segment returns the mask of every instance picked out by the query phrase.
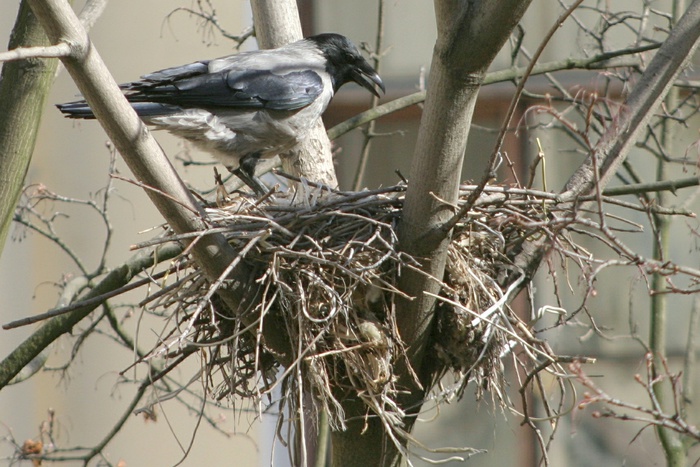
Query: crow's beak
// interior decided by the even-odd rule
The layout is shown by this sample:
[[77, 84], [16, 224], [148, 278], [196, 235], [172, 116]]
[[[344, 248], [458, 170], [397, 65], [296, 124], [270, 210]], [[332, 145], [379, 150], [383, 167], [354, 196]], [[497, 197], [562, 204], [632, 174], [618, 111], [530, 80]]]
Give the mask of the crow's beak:
[[383, 82], [377, 73], [368, 63], [363, 61], [357, 64], [352, 71], [352, 80], [361, 86], [372, 92], [375, 96], [380, 97], [380, 95], [376, 88], [378, 86], [385, 94], [385, 87]]

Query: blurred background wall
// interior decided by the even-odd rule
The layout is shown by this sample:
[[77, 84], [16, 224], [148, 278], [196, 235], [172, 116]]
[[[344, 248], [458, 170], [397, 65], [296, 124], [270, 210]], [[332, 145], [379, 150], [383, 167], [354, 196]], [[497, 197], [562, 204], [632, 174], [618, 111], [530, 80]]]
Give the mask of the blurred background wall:
[[[103, 437], [129, 400], [134, 388], [118, 384], [118, 372], [128, 367], [134, 358], [105, 338], [95, 337], [84, 347], [67, 373], [44, 371], [22, 385], [6, 388], [0, 394], [0, 429], [19, 441], [36, 436], [49, 408], [55, 410], [60, 444], [91, 446]], [[194, 7], [196, 2], [164, 0], [121, 0], [111, 2], [91, 33], [93, 41], [118, 82], [130, 81], [147, 72], [200, 59], [233, 54], [233, 43], [201, 23], [197, 18], [175, 8]], [[46, 106], [40, 137], [26, 184], [40, 184], [64, 196], [90, 200], [106, 185], [109, 156], [105, 134], [96, 123], [65, 120], [52, 105], [74, 99], [78, 91], [65, 71], [58, 78]], [[428, 410], [415, 435], [429, 446], [469, 446], [490, 451], [469, 461], [471, 466], [534, 466], [536, 461], [533, 434], [518, 424], [520, 420], [485, 402], [476, 403], [468, 391], [462, 401], [443, 410], [435, 421]], [[17, 226], [0, 257], [0, 309], [3, 323], [47, 310], [55, 305], [60, 283], [76, 273], [66, 257], [45, 240]], [[633, 441], [639, 426], [594, 420], [586, 414], [564, 421], [552, 453], [553, 465], [589, 466], [614, 465], [656, 465], [660, 455], [651, 429]], [[387, 1], [384, 47], [388, 51], [381, 65], [387, 88], [386, 100], [417, 91], [429, 67], [435, 35], [432, 3], [424, 0]], [[122, 459], [130, 466], [176, 464], [196, 427], [196, 416], [176, 404], [164, 404], [155, 423], [134, 417], [105, 451], [113, 465]], [[260, 428], [253, 409], [236, 403], [221, 405], [220, 427], [231, 435], [229, 439], [202, 426], [184, 465], [268, 465], [273, 426], [270, 420]], [[572, 325], [549, 336], [560, 354], [583, 354], [597, 357], [606, 382], [622, 394], [643, 399], [632, 376], [643, 369], [638, 345], [631, 339], [602, 339]], [[396, 169], [408, 175], [421, 108], [411, 107], [379, 121], [375, 132], [388, 135], [374, 139], [363, 186], [372, 187], [397, 183]], [[353, 2], [300, 0], [300, 8], [306, 33], [332, 31], [345, 34], [356, 43], [375, 43], [377, 1], [359, 0]], [[631, 316], [637, 316], [644, 334], [644, 310], [649, 298], [633, 271], [612, 271], [598, 282], [598, 295], [588, 303], [612, 335], [628, 335]], [[115, 266], [132, 254], [128, 247], [151, 236], [141, 232], [163, 222], [141, 189], [117, 180], [110, 212], [115, 231], [107, 263]], [[483, 88], [469, 142], [463, 180], [479, 179], [515, 87], [510, 82]], [[564, 177], [582, 158], [566, 140], [550, 132], [525, 132], [506, 141], [506, 149], [522, 171], [536, 152], [534, 137], [540, 137], [547, 153], [550, 189], [559, 190]], [[83, 207], [55, 206], [68, 216], [57, 223], [62, 237], [82, 256], [95, 263], [105, 241], [102, 221]], [[167, 134], [155, 135], [186, 181], [201, 189], [212, 185], [211, 166], [182, 165], [182, 160], [209, 160]], [[559, 13], [551, 0], [535, 0], [523, 22], [526, 46], [532, 51]], [[335, 141], [340, 187], [350, 188], [363, 142], [363, 132], [355, 131]], [[370, 99], [358, 87], [347, 86], [339, 93], [326, 116], [327, 128], [368, 107]], [[251, 24], [250, 6], [245, 0], [213, 1], [219, 21], [229, 32], [238, 33]], [[566, 25], [543, 54], [543, 61], [579, 54], [584, 46], [571, 25]], [[674, 298], [673, 335], [684, 337], [691, 298]], [[19, 1], [0, 0], [0, 36], [7, 42]], [[29, 327], [0, 333], [0, 353], [3, 357], [33, 330]], [[563, 77], [564, 86], [595, 89], [596, 73], [570, 72]], [[48, 367], [58, 367], [69, 360], [73, 340], [63, 339], [53, 348]], [[148, 340], [157, 332], [158, 323], [131, 318], [124, 326]], [[537, 286], [536, 302], [540, 305], [553, 303], [551, 284], [543, 274]], [[685, 240], [673, 246], [683, 255], [697, 258], [697, 250]], [[682, 149], [696, 138], [697, 125], [678, 137]], [[543, 79], [534, 78], [530, 89], [549, 90]], [[508, 51], [504, 51], [493, 67], [509, 66]], [[651, 247], [630, 237], [629, 242], [647, 254]], [[285, 465], [286, 457], [278, 444], [275, 465]], [[8, 456], [12, 449], [7, 442], [0, 444], [0, 459]], [[573, 292], [565, 305], [576, 307], [582, 298]], [[635, 156], [643, 173], [654, 169]], [[515, 117], [520, 120], [528, 103], [525, 99]], [[128, 169], [118, 160], [117, 169], [128, 178]], [[683, 340], [679, 338], [674, 354], [681, 355]], [[504, 171], [502, 183], [513, 182]], [[635, 221], [648, 224], [642, 214]], [[242, 49], [255, 48], [251, 40]]]

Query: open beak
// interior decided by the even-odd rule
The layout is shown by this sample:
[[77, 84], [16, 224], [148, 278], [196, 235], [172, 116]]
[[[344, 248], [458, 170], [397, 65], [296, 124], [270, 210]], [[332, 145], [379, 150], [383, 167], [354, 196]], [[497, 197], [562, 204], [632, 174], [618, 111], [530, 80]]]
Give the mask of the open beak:
[[357, 64], [352, 73], [352, 77], [353, 81], [373, 93], [375, 96], [380, 97], [377, 87], [385, 94], [385, 87], [383, 82], [378, 74], [367, 62]]

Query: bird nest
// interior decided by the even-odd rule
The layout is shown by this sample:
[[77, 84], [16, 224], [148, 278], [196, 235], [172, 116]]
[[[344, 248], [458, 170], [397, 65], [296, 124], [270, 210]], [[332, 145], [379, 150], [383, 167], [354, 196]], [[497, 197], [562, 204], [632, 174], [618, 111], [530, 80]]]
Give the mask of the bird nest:
[[[340, 401], [350, 394], [364, 401], [368, 414], [377, 415], [400, 436], [403, 414], [396, 397], [403, 390], [394, 374], [395, 367], [406, 362], [405, 354], [410, 342], [403, 341], [397, 325], [397, 309], [411, 299], [397, 285], [404, 271], [420, 271], [421, 259], [400, 252], [397, 231], [400, 224], [406, 186], [401, 185], [379, 190], [325, 195], [312, 190], [301, 205], [278, 196], [275, 201], [254, 202], [243, 196], [228, 205], [208, 209], [209, 230], [223, 233], [239, 254], [237, 260], [251, 273], [246, 293], [256, 297], [247, 309], [231, 311], [217, 299], [214, 286], [190, 259], [184, 258], [172, 284], [153, 294], [147, 306], [151, 311], [171, 317], [173, 325], [150, 354], [176, 359], [201, 351], [208, 396], [218, 400], [235, 397], [250, 398], [257, 402], [267, 401], [275, 387], [281, 388], [282, 400], [297, 417], [310, 409], [299, 410], [302, 400], [311, 400], [313, 409], [327, 413], [332, 427], [343, 430], [346, 420]], [[446, 268], [437, 300], [436, 319], [428, 352], [435, 367], [433, 383], [442, 380], [437, 393], [443, 398], [460, 397], [471, 380], [478, 393], [488, 388], [503, 401], [503, 358], [521, 344], [533, 361], [544, 353], [524, 322], [507, 306], [525, 278], [509, 261], [510, 254], [533, 230], [518, 220], [541, 217], [542, 201], [530, 196], [495, 194], [481, 197], [454, 227]], [[286, 336], [288, 351], [282, 358], [268, 345], [264, 336], [269, 332]], [[463, 206], [471, 189], [464, 187], [459, 203]], [[455, 376], [446, 387], [442, 377], [449, 373]]]

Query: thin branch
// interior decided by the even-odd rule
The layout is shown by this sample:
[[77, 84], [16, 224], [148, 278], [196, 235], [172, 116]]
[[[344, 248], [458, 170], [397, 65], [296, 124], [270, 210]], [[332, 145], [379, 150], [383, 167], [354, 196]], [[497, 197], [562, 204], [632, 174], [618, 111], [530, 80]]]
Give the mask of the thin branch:
[[[697, 46], [697, 41], [700, 34], [700, 0], [694, 0], [691, 5], [655, 55], [619, 109], [613, 121], [586, 160], [569, 179], [561, 196], [569, 199], [581, 208], [591, 201], [582, 202], [575, 201], [582, 196], [595, 195], [598, 189], [604, 189], [617, 171], [618, 167], [624, 160], [633, 146], [641, 129], [646, 126], [661, 102]], [[542, 259], [545, 251], [551, 246], [548, 238], [540, 237], [525, 244], [523, 250], [516, 255], [515, 264], [530, 274], [534, 274]], [[594, 174], [594, 166], [599, 168], [599, 173]], [[600, 158], [595, 165], [591, 158]], [[594, 186], [597, 180], [600, 188]]]
[[444, 237], [471, 208], [476, 200], [480, 195], [487, 183], [495, 177], [495, 173], [501, 154], [502, 145], [519, 101], [526, 82], [545, 48], [549, 43], [553, 36], [561, 27], [561, 26], [583, 0], [576, 0], [566, 11], [562, 13], [545, 35], [532, 58], [522, 77], [519, 81], [502, 126], [496, 139], [494, 149], [487, 164], [486, 170], [476, 190], [471, 194], [466, 203], [459, 212], [441, 226], [434, 233]]
[[[147, 378], [139, 386], [135, 394], [132, 398], [129, 404], [123, 411], [120, 417], [112, 426], [100, 442], [88, 449], [85, 454], [75, 455], [60, 454], [56, 453], [39, 456], [26, 456], [27, 459], [44, 460], [52, 462], [82, 461], [84, 466], [89, 465], [90, 461], [97, 456], [102, 455], [102, 452], [105, 448], [122, 429], [130, 417], [133, 417], [135, 410], [145, 394], [147, 389], [151, 386], [151, 382]], [[75, 448], [68, 451], [84, 450], [87, 448]]]
[[146, 380], [141, 383], [130, 403], [123, 411], [121, 417], [114, 423], [109, 431], [98, 444], [97, 444], [81, 459], [85, 461], [85, 465], [88, 465], [91, 459], [100, 454], [111, 440], [119, 433], [128, 419], [132, 417], [135, 410], [151, 383], [147, 378]]
[[335, 126], [328, 130], [328, 137], [332, 140], [336, 139], [352, 130], [368, 123], [381, 117], [405, 108], [424, 102], [426, 95], [426, 91], [422, 91], [401, 97], [363, 112]]
[[44, 313], [28, 317], [13, 321], [2, 326], [3, 330], [9, 330], [38, 322], [61, 315], [86, 307], [98, 306], [107, 300], [158, 280], [177, 270], [177, 267], [172, 267], [166, 270], [134, 282], [87, 299], [81, 300], [66, 306], [50, 310]]
[[[94, 304], [54, 318], [44, 324], [23, 342], [14, 349], [0, 364], [0, 388], [4, 387], [7, 383], [40, 353], [59, 337], [70, 330], [81, 320], [96, 308], [99, 304]], [[137, 274], [163, 261], [169, 260], [179, 254], [183, 249], [178, 245], [165, 245], [153, 249], [150, 254], [137, 254], [119, 267], [114, 269], [88, 293], [82, 298], [89, 299], [120, 287], [126, 284]]]
[[189, 7], [177, 7], [166, 16], [166, 21], [170, 19], [175, 13], [184, 12], [201, 19], [203, 24], [214, 30], [218, 31], [224, 38], [231, 40], [235, 43], [235, 47], [238, 51], [246, 40], [254, 36], [254, 30], [253, 26], [245, 28], [240, 34], [232, 34], [221, 25], [219, 18], [213, 5], [209, 0], [204, 1], [198, 0], [197, 4], [199, 11]]
[[665, 191], [669, 191], [675, 194], [678, 189], [697, 186], [700, 185], [700, 177], [690, 177], [686, 178], [673, 180], [663, 180], [659, 181], [606, 188], [603, 192], [604, 195], [611, 196], [617, 196], [631, 194], [636, 194]]
[[[642, 64], [640, 59], [628, 56], [659, 48], [661, 44], [657, 43], [641, 47], [629, 48], [611, 52], [603, 53], [589, 57], [575, 58], [570, 58], [537, 64], [532, 69], [528, 76], [534, 76], [558, 71], [575, 69], [596, 70], [621, 67], [636, 66]], [[373, 120], [405, 108], [425, 102], [426, 91], [420, 91], [393, 100], [363, 112], [335, 126], [328, 130], [329, 139], [333, 140], [354, 129], [362, 126]], [[528, 67], [514, 67], [506, 69], [490, 72], [485, 75], [483, 85], [519, 80], [524, 77]]]
[[87, 0], [85, 3], [78, 16], [80, 22], [86, 30], [90, 30], [94, 25], [104, 11], [108, 3], [108, 0]]
[[602, 186], [605, 187], [629, 152], [640, 132], [645, 127], [664, 98], [696, 48], [700, 34], [700, 0], [694, 0], [653, 58], [637, 83], [618, 112], [613, 125], [611, 124], [586, 161], [572, 176], [566, 184], [565, 190], [580, 194], [588, 194], [594, 191], [593, 157], [599, 159], [598, 165], [600, 173], [598, 178]]
[[0, 62], [6, 62], [34, 58], [57, 58], [70, 56], [70, 46], [64, 42], [56, 45], [43, 47], [21, 47], [5, 52], [0, 53]]

